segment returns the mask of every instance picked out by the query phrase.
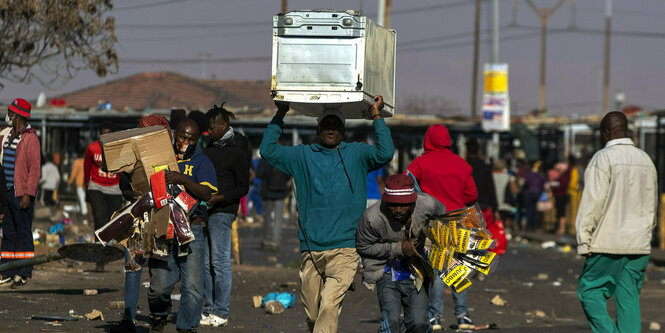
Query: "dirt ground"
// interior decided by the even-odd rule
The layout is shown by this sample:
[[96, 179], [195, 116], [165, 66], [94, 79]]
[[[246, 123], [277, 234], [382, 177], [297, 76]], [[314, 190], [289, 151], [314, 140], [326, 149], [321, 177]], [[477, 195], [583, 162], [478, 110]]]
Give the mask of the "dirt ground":
[[[477, 324], [495, 322], [500, 330], [508, 332], [590, 332], [576, 294], [577, 278], [584, 262], [575, 254], [549, 249], [542, 249], [538, 244], [512, 241], [507, 254], [501, 257], [498, 269], [484, 281], [474, 280], [469, 290], [469, 304], [472, 308], [471, 317]], [[104, 332], [121, 319], [123, 310], [111, 306], [113, 302], [122, 301], [124, 277], [122, 260], [106, 265], [106, 272], [92, 272], [94, 264], [64, 259], [35, 267], [33, 276], [24, 287], [14, 290], [6, 286], [0, 287], [0, 332]], [[285, 242], [279, 252], [263, 252], [259, 246], [263, 230], [259, 224], [242, 225], [240, 229], [242, 264], [233, 266], [233, 286], [229, 327], [222, 328], [200, 327], [199, 332], [235, 331], [240, 332], [307, 332], [304, 310], [298, 296], [296, 304], [279, 315], [271, 315], [253, 306], [252, 296], [281, 291], [298, 293], [298, 254], [295, 222], [290, 220], [285, 227], [284, 236]], [[374, 332], [378, 331], [380, 314], [376, 295], [362, 286], [359, 272], [356, 276], [357, 290], [346, 295], [340, 320], [340, 332]], [[647, 331], [651, 322], [665, 324], [661, 302], [665, 297], [665, 273], [662, 267], [649, 266], [642, 294], [643, 330]], [[144, 284], [139, 298], [138, 319], [142, 326], [139, 331], [148, 332], [149, 314], [146, 295], [149, 277], [146, 269], [141, 277]], [[452, 296], [445, 295], [445, 327], [454, 322]], [[104, 320], [87, 320], [80, 317], [96, 309], [102, 312]], [[32, 316], [61, 316], [68, 320], [35, 320]], [[45, 253], [58, 249], [47, 245], [39, 245], [36, 252]], [[502, 306], [494, 305], [489, 301], [497, 295], [507, 303]], [[97, 289], [97, 295], [87, 296], [82, 293], [86, 289]], [[166, 332], [175, 332], [175, 324], [173, 320], [166, 326]], [[79, 236], [92, 228], [79, 224]], [[47, 220], [35, 224], [41, 228], [49, 225]], [[179, 302], [173, 300], [173, 313], [177, 312]], [[177, 288], [173, 294], [180, 294]]]

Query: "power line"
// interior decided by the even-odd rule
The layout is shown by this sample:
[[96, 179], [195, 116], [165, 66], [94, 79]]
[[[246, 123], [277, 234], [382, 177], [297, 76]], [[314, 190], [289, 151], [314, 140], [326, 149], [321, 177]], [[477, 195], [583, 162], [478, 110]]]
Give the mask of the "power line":
[[[253, 26], [270, 24], [272, 27], [272, 16], [270, 20], [236, 23], [217, 23], [179, 24], [178, 25], [172, 24], [117, 24], [115, 29], [144, 29], [148, 30], [153, 29], [180, 29], [199, 29], [222, 28], [229, 28]], [[458, 2], [411, 8], [394, 10], [390, 13], [393, 15], [408, 14], [418, 12], [457, 7], [472, 4], [467, 1], [458, 1]], [[164, 2], [133, 6], [135, 7], [122, 7], [122, 9], [130, 9], [149, 6], [152, 5], [162, 5], [185, 1], [188, 0], [180, 0], [178, 1]], [[375, 15], [375, 13], [364, 14], [362, 15], [369, 16]]]
[[[455, 47], [472, 45], [474, 41], [464, 41], [466, 42], [461, 42], [439, 45], [434, 45], [415, 48], [399, 49], [399, 51], [403, 53], [408, 52], [417, 52], [430, 50], [435, 49], [446, 49]], [[507, 41], [517, 40], [530, 38], [540, 36], [540, 32], [536, 33], [529, 33], [518, 35], [503, 37], [501, 39], [502, 42]], [[551, 30], [547, 33], [560, 33], [565, 32], [565, 28], [561, 30]], [[491, 38], [486, 38], [481, 42], [488, 42]]]
[[115, 11], [120, 11], [138, 9], [155, 7], [164, 5], [168, 5], [187, 1], [189, 0], [173, 0], [169, 1], [167, 0], [167, 1], [144, 4], [139, 5], [129, 6], [114, 8]]
[[[665, 38], [665, 33], [656, 32], [640, 31], [620, 31], [612, 30], [612, 35], [630, 37], [653, 38]], [[576, 27], [574, 28], [561, 28], [560, 30], [567, 32], [573, 33], [588, 34], [604, 34], [606, 31], [602, 30]], [[518, 26], [517, 29], [526, 29], [531, 30], [540, 29], [539, 27], [529, 26]]]
[[221, 36], [240, 35], [249, 35], [254, 34], [265, 33], [265, 28], [260, 30], [252, 30], [237, 32], [220, 33], [208, 34], [202, 34], [171, 36], [146, 37], [132, 38], [119, 38], [119, 42], [131, 42], [156, 41], [167, 40], [182, 39], [205, 38], [217, 38]]
[[[166, 59], [132, 58], [119, 58], [119, 62], [129, 64], [201, 64], [201, 58], [192, 58], [170, 59]], [[204, 59], [208, 63], [230, 63], [253, 62], [259, 62], [270, 61], [272, 57], [233, 57], [231, 58], [214, 58]]]
[[181, 30], [186, 29], [199, 29], [222, 28], [233, 28], [237, 27], [258, 26], [264, 26], [269, 23], [272, 28], [272, 21], [265, 20], [263, 21], [246, 22], [238, 23], [222, 23], [200, 24], [124, 24], [116, 25], [116, 29], [144, 29], [148, 30], [152, 29], [156, 30], [173, 29]]

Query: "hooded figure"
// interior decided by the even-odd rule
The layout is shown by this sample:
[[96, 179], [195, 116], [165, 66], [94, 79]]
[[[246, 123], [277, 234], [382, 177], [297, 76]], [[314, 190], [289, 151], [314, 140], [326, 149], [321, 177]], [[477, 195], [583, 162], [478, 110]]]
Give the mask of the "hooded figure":
[[468, 163], [450, 150], [451, 144], [450, 136], [446, 127], [436, 123], [428, 129], [424, 138], [424, 154], [413, 161], [407, 168], [407, 173], [413, 175], [422, 191], [433, 196], [444, 204], [448, 211], [460, 209], [477, 199], [477, 190], [472, 177], [472, 169]]

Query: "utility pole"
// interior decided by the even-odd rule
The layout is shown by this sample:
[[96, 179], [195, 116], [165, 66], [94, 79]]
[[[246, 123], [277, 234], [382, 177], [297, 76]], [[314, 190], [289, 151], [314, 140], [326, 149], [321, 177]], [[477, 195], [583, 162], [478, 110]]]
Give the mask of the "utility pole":
[[478, 75], [479, 41], [479, 32], [481, 9], [481, 0], [476, 0], [475, 9], [474, 37], [473, 59], [471, 97], [471, 117], [476, 119], [477, 113], [477, 95]]
[[546, 110], [546, 92], [545, 88], [546, 84], [546, 48], [547, 26], [548, 20], [554, 13], [566, 0], [561, 0], [551, 8], [539, 8], [535, 6], [531, 0], [526, 0], [527, 3], [532, 9], [541, 19], [541, 45], [540, 68], [540, 76], [539, 99], [539, 111], [543, 111]]
[[602, 109], [601, 114], [609, 111], [609, 96], [610, 74], [610, 54], [611, 20], [611, 10], [612, 0], [605, 0], [605, 31], [604, 54], [604, 71], [603, 80], [602, 103]]
[[385, 27], [384, 22], [385, 16], [386, 0], [378, 0], [377, 20], [377, 24]]
[[288, 4], [288, 0], [281, 0], [281, 13], [284, 14], [287, 12]]
[[492, 40], [493, 44], [492, 53], [492, 63], [499, 63], [499, 4], [498, 0], [493, 0], [493, 31]]
[[390, 26], [390, 17], [391, 12], [392, 0], [385, 0], [385, 9], [383, 14], [384, 16], [384, 25], [382, 25], [386, 28], [389, 28]]

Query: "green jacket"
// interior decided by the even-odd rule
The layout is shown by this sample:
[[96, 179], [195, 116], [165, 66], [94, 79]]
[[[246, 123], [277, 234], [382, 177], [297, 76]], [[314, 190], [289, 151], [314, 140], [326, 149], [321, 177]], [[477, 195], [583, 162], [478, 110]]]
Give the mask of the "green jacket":
[[382, 167], [392, 159], [394, 152], [390, 131], [382, 118], [373, 122], [377, 141], [375, 146], [356, 142], [350, 143], [342, 142], [337, 149], [327, 149], [318, 144], [290, 146], [277, 145], [283, 123], [282, 119], [274, 118], [265, 130], [260, 147], [260, 155], [278, 169], [292, 176], [295, 183], [297, 200], [299, 207], [299, 229], [300, 251], [308, 249], [302, 229], [306, 232], [310, 250], [317, 251], [340, 248], [355, 248], [355, 238], [359, 220], [366, 206], [367, 192], [367, 173]]

